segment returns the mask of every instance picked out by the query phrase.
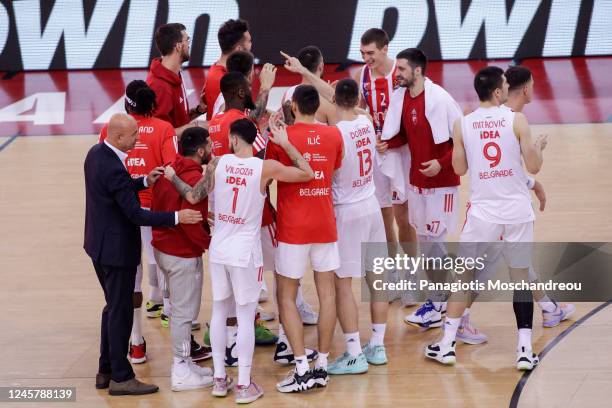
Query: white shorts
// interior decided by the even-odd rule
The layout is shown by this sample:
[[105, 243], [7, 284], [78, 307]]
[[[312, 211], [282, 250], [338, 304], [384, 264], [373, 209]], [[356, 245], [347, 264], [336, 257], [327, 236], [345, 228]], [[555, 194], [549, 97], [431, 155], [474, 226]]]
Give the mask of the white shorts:
[[[140, 226], [141, 241], [142, 249], [144, 253], [144, 257], [141, 260], [141, 264], [137, 268], [137, 272], [135, 282], [134, 292], [142, 292], [143, 269], [142, 265], [143, 265], [146, 258], [146, 264], [151, 265], [156, 265], [153, 249], [151, 244], [152, 238], [152, 226]], [[149, 208], [142, 207], [146, 210], [149, 210]]]
[[[334, 207], [338, 234], [338, 248], [341, 262], [340, 267], [334, 271], [339, 278], [358, 278], [362, 276], [364, 271], [363, 265], [373, 265], [373, 257], [388, 257], [385, 229], [377, 198], [373, 196], [365, 200], [354, 203], [337, 205]], [[384, 245], [378, 244], [368, 245], [366, 253], [362, 253], [362, 243], [384, 243]]]
[[221, 301], [233, 295], [235, 301], [239, 306], [258, 301], [263, 281], [263, 266], [259, 267], [255, 267], [251, 258], [249, 267], [239, 267], [209, 262], [209, 271], [211, 279], [212, 297], [214, 301]]
[[381, 155], [376, 156], [373, 176], [376, 192], [376, 197], [379, 203], [380, 208], [388, 208], [394, 205], [403, 204], [408, 200], [407, 191], [409, 184], [410, 154], [407, 145], [398, 148], [390, 150]]
[[275, 271], [275, 254], [278, 243], [276, 239], [276, 223], [269, 224], [271, 225], [261, 227], [261, 239], [263, 259], [263, 266], [265, 271]]
[[425, 189], [412, 186], [409, 190], [408, 197], [410, 202], [409, 209], [409, 219], [410, 223], [415, 229], [417, 235], [428, 237], [428, 241], [445, 241], [447, 234], [455, 232], [457, 222], [457, 207], [459, 203], [458, 187], [447, 187], [431, 189]]
[[496, 258], [502, 254], [509, 267], [514, 268], [529, 268], [531, 264], [531, 256], [534, 233], [534, 225], [533, 221], [515, 224], [500, 224], [488, 222], [473, 216], [468, 212], [460, 238], [459, 255], [463, 257], [478, 257], [486, 255], [488, 262], [494, 263]]
[[329, 243], [299, 244], [291, 244], [282, 242], [278, 242], [278, 247], [276, 248], [275, 259], [276, 272], [281, 275], [293, 279], [301, 279], [306, 273], [308, 269], [309, 263], [315, 272], [323, 272], [334, 271], [340, 267], [340, 260], [337, 242]]

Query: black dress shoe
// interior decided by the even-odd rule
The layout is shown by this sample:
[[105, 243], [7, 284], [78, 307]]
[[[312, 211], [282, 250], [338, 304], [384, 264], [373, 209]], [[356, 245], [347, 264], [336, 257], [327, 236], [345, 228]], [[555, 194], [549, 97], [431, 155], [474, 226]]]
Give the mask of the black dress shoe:
[[95, 385], [96, 389], [105, 389], [109, 387], [109, 384], [111, 380], [111, 374], [98, 373], [96, 376], [96, 381]]
[[109, 390], [109, 395], [141, 395], [155, 393], [160, 389], [156, 385], [143, 383], [134, 378], [131, 379], [126, 381], [120, 382], [110, 381]]

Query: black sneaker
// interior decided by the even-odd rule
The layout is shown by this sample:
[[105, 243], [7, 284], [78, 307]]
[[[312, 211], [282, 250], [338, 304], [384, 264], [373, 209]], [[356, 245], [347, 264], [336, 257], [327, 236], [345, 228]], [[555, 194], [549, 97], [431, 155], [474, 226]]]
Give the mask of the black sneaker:
[[309, 369], [302, 376], [298, 375], [297, 370], [294, 369], [289, 373], [287, 377], [277, 384], [276, 387], [279, 392], [286, 393], [306, 391], [315, 388], [316, 384], [313, 375], [313, 371]]
[[312, 371], [313, 374], [313, 378], [315, 382], [315, 387], [320, 388], [326, 387], [329, 381], [329, 376], [327, 370], [323, 368], [316, 368]]
[[[288, 344], [283, 341], [277, 342], [276, 347], [274, 358], [274, 362], [283, 365], [288, 365], [294, 363], [294, 356], [293, 352], [289, 348]], [[310, 362], [314, 360], [318, 357], [318, 351], [305, 348], [306, 356], [308, 361]]]
[[225, 366], [230, 367], [237, 367], [238, 365], [238, 359], [234, 352], [236, 349], [236, 342], [234, 342], [231, 347], [226, 347], [225, 364]]
[[190, 355], [193, 362], [209, 359], [212, 357], [212, 352], [211, 348], [199, 345], [195, 340], [193, 334], [191, 337], [191, 350]]

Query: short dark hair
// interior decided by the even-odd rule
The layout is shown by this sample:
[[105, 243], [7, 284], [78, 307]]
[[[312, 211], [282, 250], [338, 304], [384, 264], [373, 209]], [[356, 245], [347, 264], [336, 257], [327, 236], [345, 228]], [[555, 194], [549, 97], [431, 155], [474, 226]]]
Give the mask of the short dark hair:
[[183, 41], [182, 35], [182, 31], [186, 30], [186, 28], [183, 24], [179, 23], [170, 23], [159, 26], [156, 30], [155, 35], [155, 40], [156, 46], [162, 56], [169, 55], [173, 50], [176, 44]]
[[513, 66], [508, 68], [505, 72], [506, 79], [509, 85], [509, 90], [512, 91], [520, 88], [527, 84], [531, 80], [532, 76], [531, 72], [528, 68], [521, 66]]
[[408, 60], [409, 65], [414, 69], [419, 66], [422, 70], [422, 74], [425, 75], [427, 64], [427, 58], [425, 54], [420, 49], [414, 48], [403, 49], [396, 57], [398, 59], [404, 59]]
[[483, 102], [489, 100], [495, 90], [502, 87], [504, 71], [500, 68], [496, 66], [489, 66], [479, 70], [474, 79], [474, 87], [479, 98], [479, 100]]
[[304, 115], [314, 115], [318, 109], [320, 105], [320, 100], [319, 95], [317, 91], [313, 86], [309, 85], [300, 85], [296, 87], [296, 88], [292, 97], [292, 101], [296, 103], [298, 108], [299, 112]]
[[253, 67], [254, 61], [253, 55], [249, 52], [243, 51], [236, 51], [231, 53], [227, 59], [226, 63], [227, 71], [230, 72], [239, 72], [246, 76], [247, 76]]
[[134, 80], [127, 85], [125, 93], [126, 110], [131, 113], [146, 116], [152, 116], [157, 106], [156, 101], [156, 93], [149, 87], [145, 81], [139, 80]]
[[361, 45], [367, 45], [375, 42], [377, 48], [380, 49], [389, 44], [390, 41], [387, 33], [383, 29], [377, 28], [370, 28], [362, 34], [361, 39]]
[[208, 144], [209, 136], [209, 132], [205, 128], [199, 127], [190, 127], [183, 132], [181, 137], [180, 142], [181, 151], [183, 156], [194, 156], [198, 149], [204, 147]]
[[244, 35], [249, 29], [247, 21], [240, 19], [229, 19], [218, 29], [218, 40], [222, 53], [226, 54], [232, 51], [237, 44], [241, 41]]
[[229, 133], [234, 135], [238, 137], [251, 146], [253, 144], [257, 136], [258, 131], [254, 123], [250, 119], [243, 118], [235, 121], [230, 125], [230, 129]]
[[322, 60], [322, 54], [320, 50], [317, 46], [311, 45], [305, 47], [298, 51], [297, 57], [301, 64], [312, 73], [314, 73]]
[[359, 89], [357, 83], [351, 78], [344, 78], [337, 83], [335, 90], [335, 101], [337, 105], [343, 108], [352, 108], [356, 106], [358, 102], [359, 98]]
[[220, 82], [220, 89], [223, 96], [226, 101], [228, 101], [242, 89], [246, 86], [248, 86], [248, 82], [244, 74], [234, 71], [225, 74], [222, 78]]

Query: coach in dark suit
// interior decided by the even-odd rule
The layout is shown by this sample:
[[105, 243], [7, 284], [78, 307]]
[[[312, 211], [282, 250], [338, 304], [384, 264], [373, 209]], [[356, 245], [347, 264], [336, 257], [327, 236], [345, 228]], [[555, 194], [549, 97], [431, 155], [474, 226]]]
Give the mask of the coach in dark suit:
[[93, 146], [88, 152], [84, 165], [86, 192], [86, 205], [84, 249], [91, 258], [99, 281], [103, 289], [106, 302], [101, 319], [101, 337], [99, 371], [96, 377], [96, 389], [109, 388], [110, 395], [136, 395], [156, 392], [159, 387], [138, 381], [127, 358], [129, 338], [133, 320], [133, 304], [132, 300], [137, 266], [141, 257], [141, 241], [139, 225], [172, 226], [181, 223], [191, 224], [202, 220], [201, 213], [191, 210], [184, 210], [177, 212], [152, 212], [141, 209], [136, 192], [153, 184], [163, 172], [163, 168], [156, 168], [145, 178], [132, 179], [125, 167], [126, 152], [134, 147], [138, 132], [136, 121], [128, 115], [116, 114], [110, 120], [106, 142]]

